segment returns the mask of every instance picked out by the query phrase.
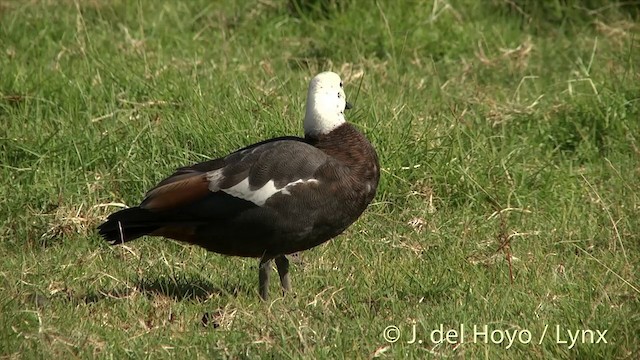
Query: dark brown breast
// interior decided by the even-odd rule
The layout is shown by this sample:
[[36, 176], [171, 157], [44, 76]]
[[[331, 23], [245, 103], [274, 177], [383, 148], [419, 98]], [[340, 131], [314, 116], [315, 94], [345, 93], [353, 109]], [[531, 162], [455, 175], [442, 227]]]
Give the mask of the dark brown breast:
[[336, 193], [340, 193], [353, 200], [353, 205], [358, 211], [358, 217], [373, 199], [376, 193], [380, 175], [379, 161], [376, 151], [365, 136], [351, 124], [346, 123], [327, 134], [316, 138], [306, 137], [307, 141], [351, 170], [336, 184], [340, 184], [340, 189], [336, 189]]

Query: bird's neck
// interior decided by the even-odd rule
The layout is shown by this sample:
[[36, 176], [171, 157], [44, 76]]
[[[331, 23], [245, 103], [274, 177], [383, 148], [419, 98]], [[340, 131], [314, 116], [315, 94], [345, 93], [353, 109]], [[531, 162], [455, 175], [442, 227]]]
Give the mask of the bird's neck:
[[307, 135], [305, 137], [306, 141], [335, 159], [346, 165], [364, 178], [375, 178], [379, 177], [379, 167], [378, 158], [375, 150], [368, 140], [359, 130], [349, 123], [344, 123], [333, 130], [329, 133], [317, 136]]

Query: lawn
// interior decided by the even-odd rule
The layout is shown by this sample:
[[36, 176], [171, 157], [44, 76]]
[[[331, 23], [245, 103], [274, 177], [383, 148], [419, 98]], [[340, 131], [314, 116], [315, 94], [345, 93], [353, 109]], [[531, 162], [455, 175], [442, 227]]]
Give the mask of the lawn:
[[[640, 359], [640, 9], [639, 3], [590, 0], [390, 1], [272, 0], [250, 1], [0, 0], [0, 359], [39, 358], [275, 358], [335, 358]], [[198, 248], [158, 238], [144, 238], [121, 247], [109, 247], [94, 230], [113, 211], [140, 203], [146, 190], [180, 166], [209, 159], [269, 137], [301, 134], [307, 84], [312, 76], [325, 69], [340, 73], [353, 108], [346, 117], [366, 133], [380, 155], [382, 175], [377, 197], [362, 217], [340, 237], [306, 252], [292, 270], [293, 293], [282, 296], [273, 281], [270, 302], [260, 302], [257, 291], [257, 260], [225, 257]]]

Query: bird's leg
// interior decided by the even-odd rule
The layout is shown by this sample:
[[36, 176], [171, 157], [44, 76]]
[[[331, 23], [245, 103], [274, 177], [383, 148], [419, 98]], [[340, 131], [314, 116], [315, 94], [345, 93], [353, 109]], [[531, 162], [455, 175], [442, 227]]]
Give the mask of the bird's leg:
[[268, 300], [268, 293], [269, 277], [271, 269], [271, 257], [265, 257], [267, 256], [261, 258], [259, 265], [259, 294], [262, 300]]
[[289, 261], [285, 255], [281, 255], [277, 257], [276, 256], [275, 261], [276, 265], [279, 275], [282, 288], [286, 292], [291, 290], [291, 286], [289, 274]]

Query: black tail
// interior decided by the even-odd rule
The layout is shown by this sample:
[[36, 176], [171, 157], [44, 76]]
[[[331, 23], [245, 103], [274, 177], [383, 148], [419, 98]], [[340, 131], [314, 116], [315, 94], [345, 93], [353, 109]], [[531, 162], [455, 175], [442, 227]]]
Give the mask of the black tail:
[[113, 245], [127, 242], [148, 234], [163, 226], [155, 213], [148, 210], [143, 209], [139, 207], [132, 207], [117, 212], [110, 215], [105, 223], [101, 224], [98, 228], [99, 234]]

